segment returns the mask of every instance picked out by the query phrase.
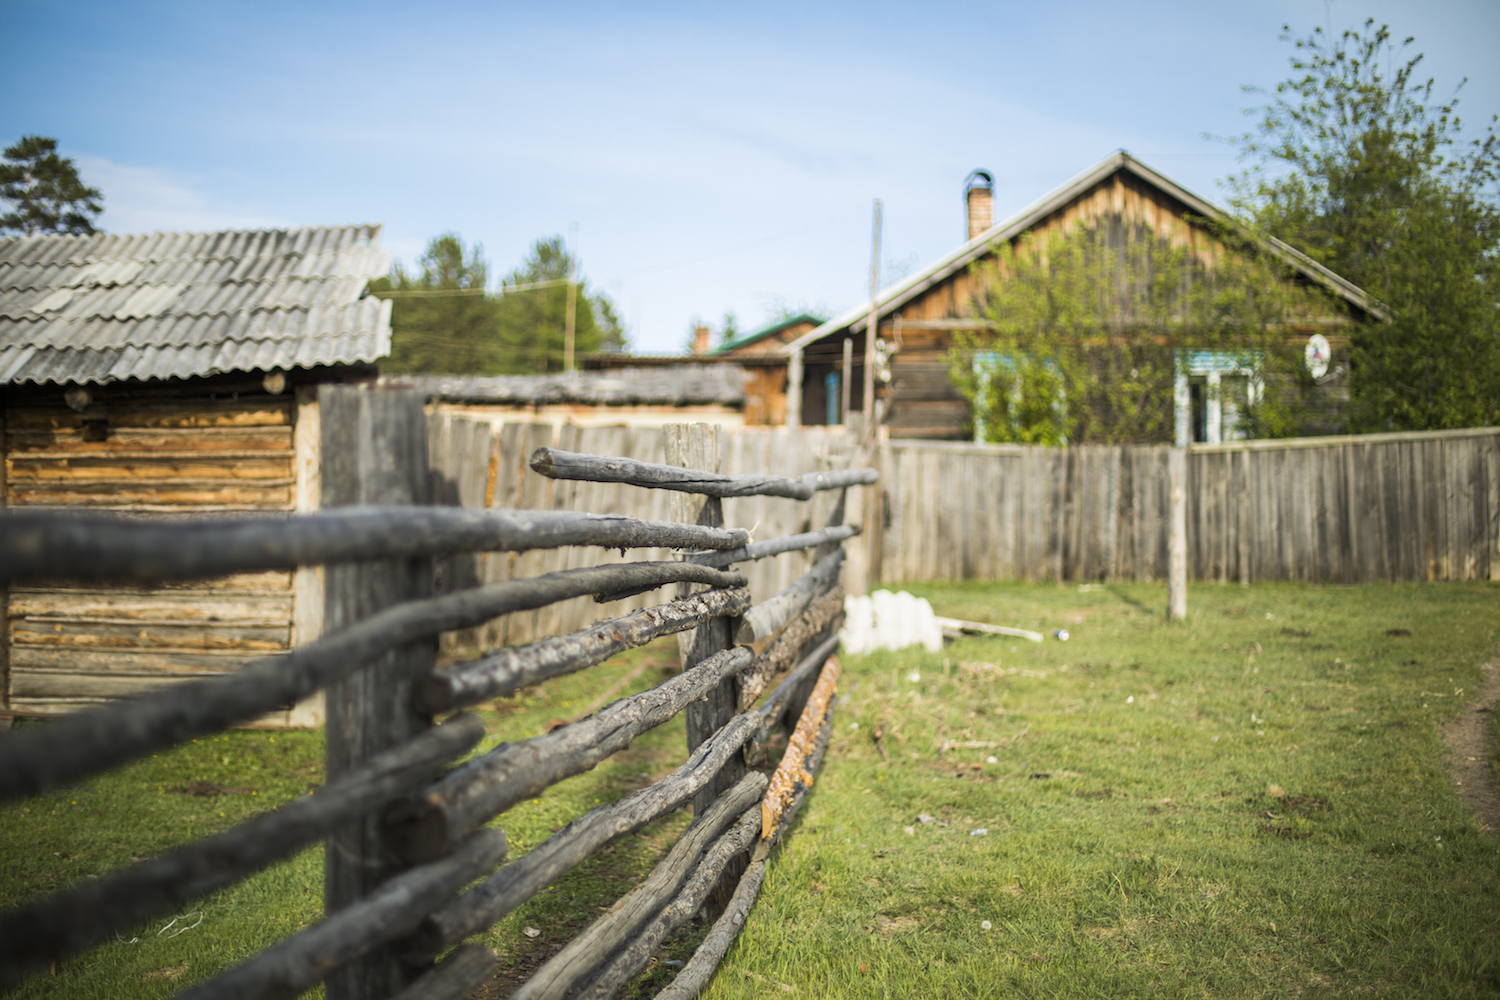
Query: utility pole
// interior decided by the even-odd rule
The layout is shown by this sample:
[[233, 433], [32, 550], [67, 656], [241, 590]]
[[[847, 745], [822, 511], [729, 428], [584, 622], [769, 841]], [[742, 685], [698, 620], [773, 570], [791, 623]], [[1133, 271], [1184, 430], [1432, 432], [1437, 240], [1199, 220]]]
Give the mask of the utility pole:
[[873, 201], [872, 250], [870, 274], [870, 309], [868, 319], [863, 375], [864, 437], [867, 443], [873, 441], [875, 434], [874, 365], [878, 328], [878, 291], [882, 203], [878, 198]]
[[574, 370], [574, 363], [577, 285], [576, 280], [578, 224], [573, 222], [570, 226], [569, 252], [567, 276], [567, 292], [563, 368], [566, 373]]

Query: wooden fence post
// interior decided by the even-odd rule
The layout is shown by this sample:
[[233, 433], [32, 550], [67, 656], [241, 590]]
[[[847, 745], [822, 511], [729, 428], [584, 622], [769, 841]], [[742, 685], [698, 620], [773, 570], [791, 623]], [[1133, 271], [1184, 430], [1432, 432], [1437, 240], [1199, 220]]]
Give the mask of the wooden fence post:
[[[699, 423], [665, 425], [664, 439], [667, 464], [718, 473], [720, 461], [719, 427]], [[738, 711], [738, 682], [735, 676], [728, 676], [706, 697], [689, 705], [686, 710], [687, 749], [690, 753], [735, 717]], [[678, 633], [683, 671], [732, 645], [733, 622], [721, 616], [687, 633]], [[672, 494], [672, 520], [715, 527], [723, 527], [722, 501], [715, 497], [676, 492]], [[746, 770], [742, 754], [732, 754], [717, 776], [692, 796], [693, 815], [704, 815], [723, 792], [733, 787], [744, 775]], [[726, 905], [744, 869], [744, 859], [738, 859], [728, 867], [714, 894], [715, 901]], [[679, 584], [678, 595], [683, 598], [696, 589], [693, 585]]]
[[[321, 501], [324, 508], [365, 504], [414, 505], [430, 503], [426, 424], [421, 396], [413, 391], [379, 390], [357, 386], [325, 385], [319, 388], [322, 439]], [[330, 782], [377, 753], [407, 742], [432, 724], [412, 708], [411, 687], [416, 678], [434, 669], [436, 639], [426, 639], [396, 648], [356, 674], [328, 686], [326, 697], [326, 777]], [[331, 565], [325, 568], [325, 627], [332, 632], [399, 602], [431, 596], [432, 559], [386, 559]], [[366, 896], [400, 870], [386, 844], [379, 818], [373, 815], [328, 836], [325, 858], [325, 911], [330, 914]], [[418, 973], [400, 961], [391, 949], [379, 949], [333, 973], [325, 983], [328, 1000], [351, 1000], [394, 995]]]
[[1169, 553], [1168, 580], [1169, 620], [1184, 620], [1187, 613], [1186, 587], [1187, 577], [1187, 533], [1186, 528], [1187, 454], [1184, 448], [1172, 448], [1168, 455], [1169, 485]]

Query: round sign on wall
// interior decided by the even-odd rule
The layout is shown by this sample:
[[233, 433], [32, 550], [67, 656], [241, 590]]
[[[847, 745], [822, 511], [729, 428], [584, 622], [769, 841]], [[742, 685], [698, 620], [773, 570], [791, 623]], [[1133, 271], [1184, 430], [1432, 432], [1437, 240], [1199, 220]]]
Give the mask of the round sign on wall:
[[1314, 334], [1309, 339], [1305, 349], [1305, 360], [1306, 366], [1310, 373], [1315, 379], [1321, 378], [1328, 372], [1331, 353], [1331, 348], [1326, 338], [1320, 334]]

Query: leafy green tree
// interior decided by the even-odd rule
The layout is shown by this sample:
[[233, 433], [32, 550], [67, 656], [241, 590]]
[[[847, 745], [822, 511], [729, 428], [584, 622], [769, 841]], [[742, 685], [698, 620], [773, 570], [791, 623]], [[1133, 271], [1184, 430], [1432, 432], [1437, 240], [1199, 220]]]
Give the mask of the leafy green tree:
[[626, 344], [625, 332], [612, 303], [604, 293], [589, 293], [586, 282], [578, 277], [576, 263], [559, 236], [537, 240], [527, 257], [503, 279], [499, 301], [500, 337], [511, 371], [554, 371], [562, 369], [570, 279], [577, 284], [574, 343], [576, 358], [595, 351], [624, 351]]
[[1411, 55], [1412, 38], [1395, 47], [1388, 26], [1367, 22], [1333, 40], [1320, 31], [1299, 39], [1283, 28], [1282, 40], [1293, 42], [1292, 77], [1278, 84], [1265, 105], [1250, 110], [1258, 119], [1254, 130], [1234, 139], [1253, 167], [1230, 179], [1234, 205], [1241, 217], [1293, 245], [1369, 292], [1390, 316], [1389, 322], [1370, 324], [1355, 334], [1352, 345], [1350, 426], [1361, 431], [1427, 429], [1500, 423], [1500, 221], [1495, 195], [1500, 153], [1493, 122], [1481, 136], [1465, 138], [1455, 99], [1435, 103], [1433, 80], [1418, 76], [1422, 55]]
[[1218, 238], [1216, 250], [1194, 253], [1155, 234], [1147, 227], [1080, 226], [1065, 234], [1031, 235], [1014, 246], [1002, 243], [994, 260], [979, 267], [979, 316], [986, 321], [983, 329], [958, 332], [950, 359], [953, 381], [973, 405], [974, 421], [984, 441], [1055, 445], [1065, 444], [1170, 442], [1174, 433], [1173, 386], [1177, 353], [1191, 348], [1234, 352], [1259, 373], [1262, 400], [1248, 415], [1253, 435], [1272, 436], [1295, 432], [1304, 413], [1307, 379], [1284, 332], [1289, 321], [1321, 308], [1321, 294], [1295, 281], [1286, 267], [1230, 228], [1210, 227]]
[[[393, 298], [393, 350], [382, 367], [392, 373], [512, 374], [561, 369], [569, 277], [574, 273], [571, 259], [558, 238], [539, 240], [525, 260], [504, 279], [499, 294], [488, 291], [489, 266], [479, 245], [466, 249], [460, 236], [450, 233], [433, 239], [419, 261], [420, 273], [412, 275], [397, 265], [390, 276], [371, 283], [371, 293]], [[576, 304], [575, 351], [580, 355], [589, 350], [624, 350], [626, 334], [610, 300], [603, 294], [590, 294], [581, 283]]]
[[459, 235], [448, 233], [431, 240], [418, 262], [421, 271], [413, 276], [398, 263], [390, 276], [371, 283], [372, 294], [392, 293], [392, 352], [382, 369], [394, 373], [451, 373], [496, 374], [509, 370], [501, 343], [498, 302], [486, 292], [489, 268], [479, 245], [466, 249]]
[[56, 154], [56, 140], [39, 136], [23, 136], [17, 143], [5, 149], [0, 165], [0, 198], [12, 204], [13, 210], [0, 216], [0, 231], [14, 231], [28, 236], [44, 233], [90, 234], [96, 232], [93, 221], [103, 209], [100, 190], [84, 185], [72, 160]]

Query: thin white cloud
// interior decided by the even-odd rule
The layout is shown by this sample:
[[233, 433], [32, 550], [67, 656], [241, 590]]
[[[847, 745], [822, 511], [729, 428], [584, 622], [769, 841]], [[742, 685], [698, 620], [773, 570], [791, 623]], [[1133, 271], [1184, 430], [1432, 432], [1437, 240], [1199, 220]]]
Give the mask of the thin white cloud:
[[98, 224], [106, 231], [121, 233], [142, 233], [160, 231], [211, 231], [229, 229], [275, 228], [286, 224], [284, 220], [221, 200], [203, 190], [190, 178], [157, 168], [132, 166], [93, 156], [78, 156], [76, 161], [84, 182], [102, 191], [105, 207]]

